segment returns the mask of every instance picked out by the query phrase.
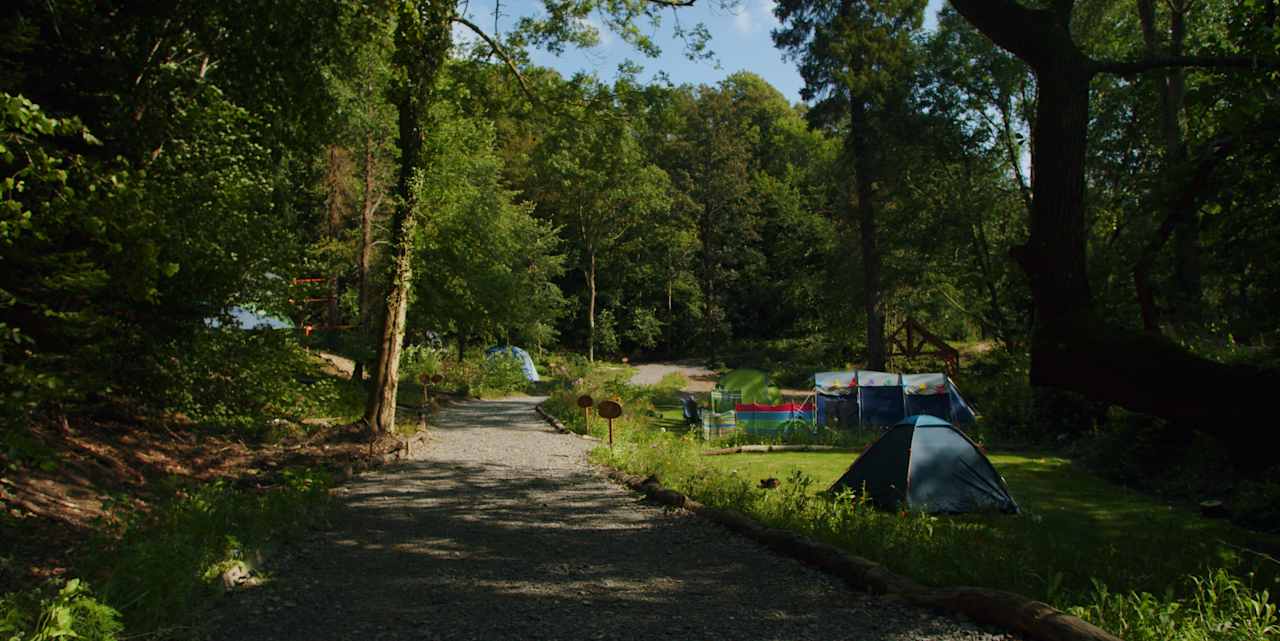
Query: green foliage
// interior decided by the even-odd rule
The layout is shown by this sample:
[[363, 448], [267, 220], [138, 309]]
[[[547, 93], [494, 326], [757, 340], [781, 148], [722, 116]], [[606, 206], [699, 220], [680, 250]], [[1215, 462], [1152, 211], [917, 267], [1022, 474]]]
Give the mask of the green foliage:
[[504, 396], [510, 393], [524, 390], [529, 385], [522, 368], [522, 361], [509, 354], [502, 353], [487, 357], [482, 362], [478, 384], [473, 388], [476, 394], [483, 397], [498, 396]]
[[499, 353], [489, 357], [480, 348], [468, 351], [464, 360], [458, 361], [446, 357], [443, 351], [425, 347], [408, 347], [403, 353], [401, 374], [404, 379], [416, 381], [421, 373], [441, 373], [443, 380], [436, 388], [482, 398], [500, 397], [527, 390], [531, 386], [523, 371], [521, 360], [509, 354]]
[[625, 337], [632, 343], [643, 349], [651, 349], [655, 347], [662, 335], [663, 325], [656, 312], [649, 308], [637, 307], [632, 309], [627, 327], [624, 331]]
[[435, 130], [430, 138], [430, 168], [419, 175], [416, 190], [423, 223], [420, 228], [416, 292], [421, 299], [413, 310], [414, 322], [424, 329], [448, 329], [463, 336], [509, 336], [524, 339], [550, 339], [544, 329], [551, 326], [562, 312], [563, 297], [553, 281], [563, 273], [564, 257], [558, 253], [559, 242], [549, 224], [532, 216], [531, 206], [515, 203], [514, 194], [504, 184], [492, 126], [477, 119], [461, 117], [445, 105], [434, 109]]
[[83, 639], [87, 641], [114, 641], [123, 630], [119, 613], [93, 596], [87, 584], [78, 579], [72, 579], [63, 583], [53, 582], [43, 587], [0, 596], [0, 637], [8, 641], [51, 641], [57, 639]]
[[1012, 445], [1037, 443], [1055, 437], [1056, 433], [1047, 436], [1035, 423], [1032, 391], [1029, 380], [1029, 361], [1026, 353], [1009, 352], [998, 348], [986, 352], [966, 363], [955, 382], [965, 399], [979, 413], [979, 420], [974, 430], [979, 441]]
[[607, 344], [602, 342], [601, 332], [604, 318], [616, 318], [606, 305], [600, 305], [600, 298], [615, 297], [618, 283], [604, 280], [615, 266], [625, 265], [626, 260], [618, 251], [629, 235], [642, 229], [646, 220], [665, 211], [671, 204], [669, 175], [647, 158], [640, 143], [638, 127], [626, 119], [615, 92], [591, 78], [579, 77], [563, 87], [567, 104], [574, 105], [559, 113], [531, 158], [537, 175], [529, 194], [539, 203], [539, 214], [565, 230], [573, 264], [586, 280], [581, 296], [589, 355], [599, 344], [606, 353], [616, 353], [617, 330], [615, 326]]
[[1178, 602], [1169, 596], [1159, 597], [1147, 592], [1112, 593], [1103, 583], [1095, 582], [1091, 605], [1072, 607], [1070, 611], [1125, 639], [1132, 641], [1264, 641], [1280, 635], [1280, 620], [1266, 590], [1256, 590], [1240, 579], [1223, 570], [1218, 570], [1205, 576], [1188, 576], [1191, 598]]
[[[53, 118], [29, 99], [0, 92], [0, 174], [7, 177], [0, 181], [0, 244], [4, 257], [4, 269], [0, 273], [0, 417], [12, 420], [24, 416], [44, 402], [65, 400], [104, 385], [104, 371], [121, 342], [113, 330], [113, 303], [141, 303], [154, 296], [154, 283], [160, 277], [153, 244], [136, 236], [142, 224], [117, 223], [104, 216], [104, 211], [130, 205], [133, 192], [126, 186], [133, 178], [110, 164], [96, 162], [61, 146], [66, 140], [76, 140], [80, 146], [95, 146], [99, 141], [74, 118]], [[124, 262], [133, 263], [116, 274], [111, 268]]]
[[410, 345], [403, 348], [402, 352], [399, 372], [402, 378], [415, 381], [438, 374], [443, 374], [445, 356], [442, 350], [426, 345]]
[[[606, 434], [607, 423], [592, 413], [589, 424], [586, 416], [576, 402], [581, 395], [588, 395], [597, 402], [611, 399], [620, 402], [624, 409], [623, 417], [614, 421], [615, 433], [644, 431], [650, 419], [658, 415], [654, 400], [661, 398], [669, 401], [677, 390], [670, 387], [638, 387], [627, 384], [633, 373], [630, 368], [600, 363], [584, 363], [572, 373], [580, 374], [569, 380], [569, 384], [551, 393], [543, 405], [544, 409], [559, 420], [569, 429], [576, 432], [600, 437]], [[671, 385], [676, 381], [670, 378], [666, 384]]]
[[96, 552], [84, 561], [89, 576], [96, 576], [103, 601], [118, 607], [131, 634], [153, 632], [169, 626], [188, 622], [217, 592], [221, 572], [230, 564], [243, 561], [250, 553], [295, 537], [327, 515], [329, 478], [323, 473], [294, 469], [283, 472], [280, 485], [264, 491], [238, 489], [228, 482], [219, 481], [195, 487], [174, 487], [173, 499], [146, 513], [119, 507], [113, 515], [118, 525], [118, 536], [107, 533], [91, 547]]
[[612, 309], [605, 309], [600, 312], [595, 320], [594, 339], [593, 347], [602, 355], [613, 356], [618, 354], [621, 346], [617, 320]]
[[157, 405], [184, 413], [195, 422], [209, 426], [260, 433], [271, 419], [299, 420], [309, 416], [335, 416], [350, 418], [359, 415], [358, 384], [326, 376], [320, 370], [319, 364], [300, 347], [291, 332], [276, 330], [205, 329], [186, 343], [174, 343], [158, 350], [156, 370], [163, 373], [154, 379], [147, 398]]

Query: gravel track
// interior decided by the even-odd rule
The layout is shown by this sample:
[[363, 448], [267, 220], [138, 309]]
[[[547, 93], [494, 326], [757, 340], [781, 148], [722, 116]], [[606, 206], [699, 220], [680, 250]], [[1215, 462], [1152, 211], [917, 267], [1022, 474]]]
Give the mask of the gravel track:
[[332, 528], [277, 556], [267, 584], [232, 594], [215, 611], [208, 638], [253, 640], [504, 639], [812, 639], [992, 641], [1016, 638], [902, 604], [896, 600], [852, 592], [832, 578], [779, 556], [687, 513], [662, 510], [598, 475], [584, 458], [592, 443], [552, 431], [531, 410], [539, 399], [524, 397], [462, 404], [445, 410], [433, 426], [431, 443], [411, 460], [358, 477], [342, 489]]
[[634, 385], [655, 385], [666, 375], [670, 373], [679, 373], [685, 376], [687, 383], [683, 391], [698, 392], [713, 390], [717, 376], [715, 372], [690, 361], [676, 363], [651, 363], [635, 365], [635, 372], [630, 382]]

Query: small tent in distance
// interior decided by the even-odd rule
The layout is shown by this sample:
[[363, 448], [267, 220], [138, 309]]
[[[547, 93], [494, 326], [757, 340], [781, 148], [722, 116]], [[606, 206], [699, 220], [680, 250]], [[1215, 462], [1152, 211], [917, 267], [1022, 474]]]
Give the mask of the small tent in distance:
[[260, 330], [295, 329], [295, 324], [282, 316], [261, 311], [250, 305], [244, 306], [233, 306], [228, 309], [223, 317], [211, 317], [205, 320], [207, 326], [215, 329], [225, 327], [247, 330]]
[[870, 446], [830, 488], [833, 493], [846, 488], [860, 494], [865, 491], [868, 499], [879, 508], [889, 510], [906, 509], [937, 513], [959, 513], [989, 511], [1015, 513], [1019, 510], [1003, 479], [977, 445], [946, 420], [927, 415], [915, 415], [901, 421]]
[[505, 346], [493, 346], [486, 350], [486, 358], [492, 358], [503, 356], [513, 358], [519, 362], [526, 379], [531, 382], [538, 382], [540, 378], [532, 359], [528, 352], [516, 346], [507, 345]]

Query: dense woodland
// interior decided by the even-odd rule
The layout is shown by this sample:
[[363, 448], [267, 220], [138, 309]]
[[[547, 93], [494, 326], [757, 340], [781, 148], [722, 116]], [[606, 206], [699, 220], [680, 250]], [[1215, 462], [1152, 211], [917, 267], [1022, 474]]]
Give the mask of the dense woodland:
[[[694, 0], [556, 0], [496, 31], [478, 9], [452, 0], [296, 0], [183, 3], [10, 0], [0, 11], [0, 459], [4, 471], [37, 470], [48, 458], [27, 434], [60, 421], [163, 418], [186, 430], [264, 438], [268, 420], [301, 415], [297, 367], [316, 348], [353, 357], [364, 433], [372, 437], [395, 430], [397, 389], [407, 373], [422, 373], [423, 344], [461, 364], [489, 345], [510, 343], [571, 360], [702, 358], [714, 364], [768, 365], [794, 385], [819, 368], [889, 368], [886, 335], [908, 317], [976, 355], [959, 378], [977, 397], [984, 439], [1094, 452], [1097, 464], [1127, 482], [1198, 498], [1229, 496], [1250, 507], [1239, 520], [1264, 531], [1280, 525], [1280, 466], [1259, 442], [1280, 377], [1280, 145], [1280, 4], [1275, 0], [951, 0], [925, 30], [926, 0], [777, 0], [773, 40], [804, 77], [803, 102], [793, 104], [765, 80], [715, 52], [713, 34], [678, 17]], [[659, 44], [643, 34], [675, 20], [693, 65], [716, 59], [727, 75], [714, 86], [640, 80]], [[529, 63], [534, 48], [570, 55], [601, 40], [597, 24], [635, 48], [636, 58], [607, 77], [562, 74]], [[297, 332], [243, 332], [226, 328], [236, 308], [290, 319]]]
[[[18, 422], [123, 396], [160, 407], [177, 407], [228, 348], [207, 322], [239, 304], [276, 312], [329, 332], [360, 359], [381, 391], [392, 387], [401, 337], [440, 336], [464, 348], [496, 340], [604, 354], [714, 355], [728, 346], [789, 339], [821, 342], [833, 358], [883, 366], [886, 319], [913, 317], [950, 339], [990, 339], [1012, 354], [1030, 354], [1031, 383], [1218, 431], [1251, 406], [1222, 399], [1265, 393], [1275, 373], [1220, 363], [1262, 358], [1277, 336], [1272, 313], [1280, 275], [1268, 257], [1275, 245], [1276, 9], [1273, 1], [954, 3], [924, 32], [924, 1], [780, 2], [774, 39], [804, 74], [806, 104], [791, 104], [757, 75], [737, 71], [714, 86], [642, 85], [625, 65], [612, 79], [562, 76], [526, 63], [528, 48], [591, 44], [600, 34], [579, 18], [599, 13], [642, 53], [656, 48], [634, 25], [670, 18], [680, 2], [566, 3], [505, 33], [487, 33], [452, 4], [319, 1], [156, 8], [135, 3], [11, 3], [5, 11], [0, 87], [4, 92], [3, 351], [5, 417]], [[701, 31], [689, 29], [690, 56], [708, 55]], [[386, 403], [374, 399], [369, 422], [384, 429]], [[1267, 465], [1244, 448], [1234, 456], [1256, 472]]]

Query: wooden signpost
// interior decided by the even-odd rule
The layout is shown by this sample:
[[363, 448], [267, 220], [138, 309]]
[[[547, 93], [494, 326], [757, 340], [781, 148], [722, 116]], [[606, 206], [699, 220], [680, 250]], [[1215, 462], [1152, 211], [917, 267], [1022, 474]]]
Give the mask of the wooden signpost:
[[421, 426], [424, 430], [427, 425], [427, 421], [426, 417], [431, 405], [430, 385], [437, 385], [443, 381], [443, 376], [439, 373], [431, 375], [423, 372], [419, 379], [422, 385], [423, 395], [423, 399], [422, 404], [419, 410], [419, 417]]
[[601, 402], [597, 408], [599, 415], [607, 419], [609, 428], [608, 435], [609, 446], [612, 447], [613, 443], [613, 428], [612, 423], [614, 419], [622, 416], [622, 408], [619, 402], [612, 400], [607, 400]]
[[589, 395], [582, 395], [577, 400], [577, 405], [583, 410], [584, 416], [584, 424], [588, 434], [590, 431], [590, 414], [594, 401]]

